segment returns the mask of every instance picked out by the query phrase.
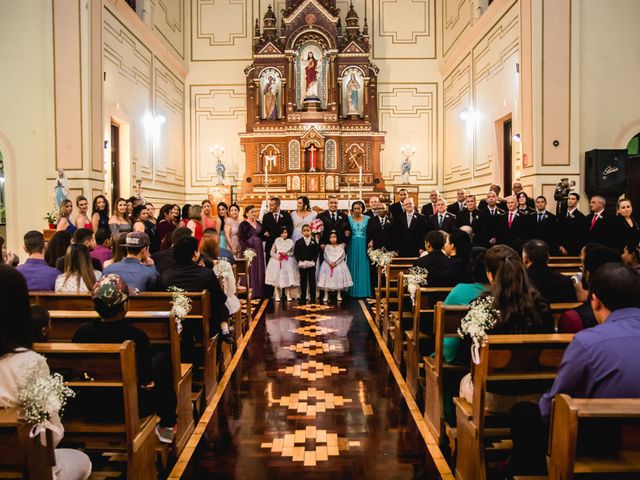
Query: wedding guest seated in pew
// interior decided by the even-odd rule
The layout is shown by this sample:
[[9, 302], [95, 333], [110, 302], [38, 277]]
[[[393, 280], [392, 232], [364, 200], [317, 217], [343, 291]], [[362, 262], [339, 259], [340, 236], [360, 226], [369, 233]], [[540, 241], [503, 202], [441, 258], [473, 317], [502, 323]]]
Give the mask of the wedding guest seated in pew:
[[[32, 317], [26, 281], [14, 268], [6, 265], [0, 265], [0, 301], [3, 306], [4, 314], [0, 323], [0, 408], [19, 406], [19, 393], [26, 370], [35, 369], [37, 376], [48, 377], [50, 373], [45, 358], [32, 351]], [[79, 450], [65, 449], [55, 449], [55, 464], [53, 472], [58, 480], [83, 480], [89, 477], [92, 467], [89, 457]], [[54, 444], [57, 446], [63, 438], [64, 428], [56, 411], [50, 421]]]
[[636, 272], [640, 274], [640, 244], [634, 243], [628, 243], [624, 246], [623, 251], [622, 256], [621, 256], [623, 263], [633, 268]]
[[157, 287], [159, 276], [149, 252], [150, 244], [150, 238], [146, 233], [134, 231], [126, 234], [125, 245], [127, 256], [120, 261], [112, 264], [104, 269], [104, 274], [115, 274], [120, 276], [130, 288], [134, 288], [141, 292], [153, 290]]
[[111, 245], [112, 238], [111, 231], [107, 228], [99, 228], [95, 234], [95, 240], [96, 244], [94, 248], [91, 252], [91, 257], [98, 260], [104, 267], [104, 262], [112, 258], [113, 254], [112, 252]]
[[94, 285], [92, 292], [94, 307], [100, 318], [89, 324], [82, 325], [75, 333], [72, 340], [75, 343], [121, 343], [129, 339], [135, 343], [136, 361], [139, 385], [139, 402], [142, 415], [148, 415], [155, 412], [160, 416], [160, 421], [155, 430], [160, 442], [169, 444], [174, 441], [177, 418], [177, 402], [171, 368], [170, 357], [166, 351], [153, 352], [147, 333], [128, 324], [125, 317], [128, 310], [129, 287], [121, 277], [115, 274], [107, 274]]
[[[73, 234], [71, 240], [71, 245], [78, 244], [84, 245], [90, 253], [94, 250], [96, 243], [94, 235], [92, 230], [85, 228], [78, 228]], [[56, 261], [55, 267], [60, 271], [64, 271], [65, 267], [65, 260], [66, 250]], [[90, 258], [94, 270], [101, 271], [102, 267], [101, 261], [91, 257]]]
[[527, 269], [529, 279], [542, 295], [548, 303], [567, 303], [576, 301], [576, 295], [572, 280], [568, 277], [558, 272], [553, 270], [548, 266], [549, 256], [549, 246], [544, 240], [533, 239], [525, 243], [522, 252], [523, 261]]
[[236, 262], [232, 252], [220, 245], [219, 241], [220, 239], [219, 233], [213, 228], [206, 228], [203, 233], [203, 237], [200, 243], [200, 252], [208, 255], [213, 259], [225, 259], [232, 265]]
[[467, 233], [461, 230], [455, 230], [447, 235], [443, 249], [444, 253], [449, 257], [451, 263], [448, 267], [448, 271], [445, 273], [449, 278], [453, 285], [470, 280], [469, 268], [469, 259], [472, 245], [471, 238]]
[[32, 320], [32, 340], [35, 342], [47, 342], [48, 340], [51, 329], [51, 318], [49, 312], [46, 307], [38, 304], [31, 304], [30, 308]]
[[[207, 289], [210, 293], [211, 309], [211, 322], [210, 329], [212, 336], [220, 331], [222, 340], [230, 344], [235, 343], [230, 333], [228, 323], [229, 311], [225, 304], [227, 299], [218, 279], [212, 270], [201, 266], [196, 263], [199, 257], [199, 247], [198, 242], [193, 236], [179, 238], [173, 246], [173, 252], [176, 265], [161, 274], [161, 288], [165, 290], [170, 287], [177, 287], [189, 292], [200, 292]], [[182, 323], [186, 330], [182, 334], [194, 334], [198, 337], [198, 326], [192, 325], [188, 321]], [[197, 328], [190, 333], [186, 333], [191, 327]]]
[[589, 291], [590, 279], [602, 265], [612, 262], [617, 263], [621, 263], [621, 258], [615, 250], [596, 244], [589, 244], [584, 247], [583, 275], [580, 282], [575, 283], [578, 298], [586, 298], [581, 306], [575, 309], [569, 310], [563, 313], [559, 320], [558, 329], [559, 333], [573, 333], [598, 325], [588, 295], [583, 295], [579, 294], [585, 289]]
[[[563, 393], [575, 398], [640, 398], [640, 350], [638, 346], [640, 339], [640, 278], [630, 267], [617, 263], [606, 263], [596, 270], [590, 281], [590, 302], [598, 325], [577, 333], [565, 352], [555, 380], [550, 390], [540, 398], [539, 404], [523, 403], [515, 406], [511, 413], [512, 423], [513, 450], [510, 464], [512, 473], [533, 474], [546, 474], [546, 459], [548, 436], [548, 424], [555, 395]], [[599, 448], [606, 449], [608, 440], [613, 439], [598, 438]]]
[[44, 259], [45, 242], [43, 234], [37, 231], [29, 231], [24, 236], [24, 250], [29, 256], [25, 263], [16, 268], [26, 280], [29, 291], [54, 291], [56, 280], [61, 271], [57, 269], [49, 266]]
[[177, 227], [171, 234], [171, 247], [163, 249], [153, 254], [152, 257], [157, 271], [161, 275], [166, 271], [176, 266], [176, 263], [174, 255], [174, 246], [181, 238], [190, 237], [192, 234], [191, 230], [185, 227]]
[[456, 278], [452, 271], [453, 261], [443, 251], [445, 243], [445, 238], [440, 231], [434, 230], [426, 234], [424, 242], [427, 254], [414, 261], [413, 265], [427, 269], [429, 273], [427, 279], [429, 287], [446, 287], [453, 286], [462, 281], [462, 278]]
[[88, 248], [83, 243], [72, 243], [69, 248], [64, 258], [64, 273], [58, 276], [56, 280], [55, 287], [55, 292], [72, 293], [87, 293], [91, 291], [95, 283], [101, 276], [101, 272], [93, 268]]

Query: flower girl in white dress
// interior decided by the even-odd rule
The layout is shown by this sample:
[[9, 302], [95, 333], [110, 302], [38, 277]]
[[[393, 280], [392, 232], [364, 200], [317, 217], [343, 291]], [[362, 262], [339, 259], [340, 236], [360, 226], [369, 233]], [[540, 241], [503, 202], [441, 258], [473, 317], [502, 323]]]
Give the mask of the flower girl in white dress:
[[324, 260], [321, 265], [317, 284], [318, 288], [324, 290], [323, 303], [328, 302], [328, 291], [337, 291], [337, 300], [342, 301], [341, 292], [353, 285], [352, 278], [345, 260], [346, 256], [344, 246], [337, 242], [338, 239], [336, 231], [332, 231], [329, 236], [329, 242], [324, 249]]
[[293, 240], [288, 238], [288, 233], [287, 229], [283, 227], [280, 234], [280, 237], [276, 239], [270, 253], [271, 257], [266, 269], [265, 283], [274, 287], [276, 301], [280, 301], [281, 296], [286, 301], [288, 301], [286, 289], [291, 288], [296, 291], [300, 284], [300, 278], [297, 263], [294, 256], [294, 244]]

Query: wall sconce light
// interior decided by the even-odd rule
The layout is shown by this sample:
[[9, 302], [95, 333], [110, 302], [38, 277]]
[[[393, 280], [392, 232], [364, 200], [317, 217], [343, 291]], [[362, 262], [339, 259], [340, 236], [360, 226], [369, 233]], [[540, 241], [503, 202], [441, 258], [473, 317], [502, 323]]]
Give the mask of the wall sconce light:
[[149, 134], [151, 134], [154, 139], [156, 138], [160, 131], [161, 126], [165, 123], [166, 119], [163, 115], [155, 115], [151, 113], [147, 113], [144, 118], [143, 121], [145, 128]]
[[466, 122], [475, 121], [477, 117], [477, 112], [472, 108], [468, 108], [466, 107], [461, 111], [460, 116], [461, 119]]
[[400, 148], [402, 154], [405, 158], [409, 158], [412, 156], [416, 153], [416, 147], [408, 144], [403, 146]]
[[215, 144], [214, 146], [209, 149], [209, 151], [216, 160], [220, 159], [224, 154], [224, 147], [221, 145]]
[[517, 142], [521, 142], [521, 137], [519, 133], [517, 133], [512, 137], [512, 141]]

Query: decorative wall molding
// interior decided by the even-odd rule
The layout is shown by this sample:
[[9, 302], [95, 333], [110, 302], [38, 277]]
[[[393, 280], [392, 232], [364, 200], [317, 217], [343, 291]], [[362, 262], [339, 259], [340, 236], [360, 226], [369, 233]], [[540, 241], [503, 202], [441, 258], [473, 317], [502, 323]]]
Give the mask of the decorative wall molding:
[[443, 45], [442, 47], [443, 51], [442, 53], [445, 57], [450, 49], [460, 37], [472, 24], [472, 16], [473, 0], [443, 0], [442, 27]]
[[150, 0], [153, 6], [153, 16], [152, 20], [153, 30], [159, 34], [169, 47], [173, 49], [183, 60], [185, 56], [184, 52], [185, 10], [184, 0]]
[[[472, 60], [470, 54], [461, 63], [443, 82], [444, 107], [443, 122], [444, 169], [443, 176], [444, 184], [472, 178], [472, 165], [473, 139], [464, 121], [460, 118], [460, 114], [464, 108], [471, 108], [473, 103], [471, 90], [472, 82]], [[463, 140], [458, 140], [458, 134], [462, 130]]]

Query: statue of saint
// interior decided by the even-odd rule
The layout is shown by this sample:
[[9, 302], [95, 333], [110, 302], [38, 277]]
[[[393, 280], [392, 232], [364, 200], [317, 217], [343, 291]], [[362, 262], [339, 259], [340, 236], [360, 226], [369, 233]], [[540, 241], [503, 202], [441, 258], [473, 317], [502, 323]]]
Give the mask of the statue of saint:
[[409, 185], [410, 181], [410, 177], [411, 165], [410, 157], [405, 157], [401, 165], [401, 184], [404, 185]]
[[57, 210], [60, 209], [61, 204], [67, 199], [70, 193], [69, 191], [67, 178], [63, 169], [59, 169], [57, 173], [56, 184], [54, 190], [54, 197]]
[[218, 185], [222, 185], [224, 184], [226, 168], [224, 164], [222, 163], [221, 159], [218, 159], [217, 162], [216, 169], [217, 179], [217, 183]]
[[359, 93], [360, 85], [356, 78], [354, 73], [351, 73], [351, 76], [346, 88], [347, 90], [347, 101], [348, 109], [347, 114], [359, 114], [358, 107], [358, 97]]
[[269, 120], [274, 120], [278, 119], [278, 104], [279, 88], [274, 76], [270, 75], [269, 76], [263, 90], [263, 103], [264, 105], [263, 118]]
[[308, 53], [306, 65], [305, 70], [305, 78], [306, 82], [305, 87], [305, 98], [318, 98], [318, 78], [317, 61], [314, 56], [313, 52], [309, 51]]

